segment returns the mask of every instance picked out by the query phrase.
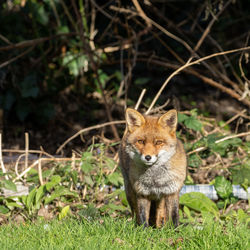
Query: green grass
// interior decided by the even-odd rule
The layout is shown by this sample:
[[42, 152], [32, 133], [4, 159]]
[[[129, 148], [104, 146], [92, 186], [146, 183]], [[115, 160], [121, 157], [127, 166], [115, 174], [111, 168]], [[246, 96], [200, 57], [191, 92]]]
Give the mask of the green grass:
[[0, 249], [82, 249], [139, 249], [197, 249], [201, 250], [208, 249], [250, 249], [249, 238], [250, 232], [246, 225], [240, 224], [235, 225], [231, 222], [216, 222], [212, 221], [202, 224], [191, 224], [183, 225], [176, 229], [172, 229], [167, 226], [161, 229], [155, 229], [151, 228], [145, 229], [141, 227], [135, 227], [133, 222], [122, 219], [114, 219], [107, 217], [101, 221], [97, 220], [78, 220], [69, 218], [61, 221], [55, 220], [48, 222], [40, 221], [18, 225], [12, 224], [4, 225], [0, 226]]

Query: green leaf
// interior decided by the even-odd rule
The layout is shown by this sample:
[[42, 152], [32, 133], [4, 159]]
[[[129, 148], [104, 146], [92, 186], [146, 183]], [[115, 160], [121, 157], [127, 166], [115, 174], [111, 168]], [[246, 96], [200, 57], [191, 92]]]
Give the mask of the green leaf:
[[114, 203], [110, 203], [106, 205], [105, 205], [100, 208], [100, 210], [104, 212], [108, 212], [110, 214], [114, 212], [115, 211], [120, 211], [122, 212], [127, 210], [127, 208], [125, 206], [121, 205], [115, 205]]
[[108, 169], [113, 169], [115, 167], [116, 163], [117, 162], [112, 159], [107, 157], [105, 157], [105, 159], [106, 165], [110, 168]]
[[215, 179], [214, 188], [215, 186], [216, 191], [220, 198], [221, 197], [223, 199], [229, 198], [229, 197], [232, 193], [233, 192], [233, 188], [231, 182], [227, 180], [226, 180], [224, 176], [217, 176]]
[[58, 27], [57, 32], [57, 34], [65, 33], [69, 33], [70, 31], [68, 26], [65, 25], [63, 26]]
[[186, 115], [181, 113], [178, 113], [178, 122], [183, 123], [186, 119], [190, 118]]
[[212, 213], [213, 214], [216, 216], [218, 216], [218, 209], [216, 206], [216, 204], [203, 194], [198, 192], [192, 192], [184, 194], [180, 197], [180, 204], [186, 206], [199, 212], [203, 211]]
[[10, 211], [7, 207], [0, 205], [0, 214], [6, 214]]
[[26, 204], [27, 208], [30, 209], [32, 207], [33, 203], [36, 193], [37, 189], [35, 187], [29, 194], [27, 197]]
[[134, 83], [134, 84], [139, 85], [143, 85], [149, 82], [150, 80], [150, 78], [142, 77], [141, 78], [137, 78]]
[[195, 108], [191, 110], [190, 109], [190, 113], [192, 117], [196, 118], [198, 114], [197, 109], [198, 108]]
[[26, 205], [27, 199], [27, 195], [24, 195], [20, 197], [21, 202], [25, 205]]
[[87, 66], [85, 65], [88, 65], [88, 61], [86, 56], [78, 53], [74, 53], [70, 51], [68, 51], [64, 57], [62, 63], [62, 65], [67, 67], [69, 70], [70, 74], [74, 76], [78, 76], [83, 68]]
[[199, 156], [195, 154], [191, 154], [188, 158], [188, 166], [193, 167], [194, 167], [198, 168], [202, 163], [202, 161]]
[[4, 188], [9, 189], [7, 190], [17, 191], [17, 189], [15, 183], [10, 180], [3, 180], [1, 181], [3, 184]]
[[[227, 139], [229, 140], [222, 141], [218, 143], [210, 143], [208, 146], [214, 151], [218, 153], [223, 156], [225, 156], [229, 148], [231, 150], [235, 148], [236, 148], [242, 144], [242, 140], [239, 138], [233, 138], [231, 139]], [[222, 139], [224, 137], [222, 137], [218, 139]]]
[[105, 85], [107, 81], [109, 78], [109, 77], [105, 72], [100, 69], [98, 69], [98, 71], [99, 79], [104, 89], [105, 87]]
[[200, 131], [202, 129], [202, 125], [200, 121], [195, 118], [195, 117], [192, 116], [188, 118], [184, 121], [185, 126], [190, 129], [197, 131]]
[[82, 162], [81, 167], [82, 171], [86, 174], [88, 174], [93, 168], [93, 166], [90, 162], [86, 161], [87, 162]]
[[84, 181], [91, 187], [93, 187], [95, 183], [93, 181], [91, 177], [92, 176], [85, 175], [84, 177]]
[[72, 172], [70, 173], [73, 183], [76, 185], [78, 181], [78, 172], [76, 170], [72, 170], [74, 171], [70, 171]]
[[116, 186], [118, 186], [123, 183], [123, 179], [122, 179], [121, 175], [116, 172], [113, 173], [107, 176], [108, 181], [112, 184]]
[[45, 187], [46, 183], [45, 185], [41, 185], [37, 190], [35, 200], [35, 204], [37, 204], [41, 199], [45, 193], [46, 192]]
[[51, 177], [51, 181], [45, 184], [47, 191], [49, 191], [54, 187], [61, 182], [61, 177], [59, 175], [55, 175]]
[[93, 156], [91, 152], [84, 152], [82, 155], [81, 160], [84, 161], [89, 161], [93, 160]]
[[11, 209], [15, 207], [19, 208], [23, 208], [23, 206], [15, 202], [6, 202], [6, 206]]
[[69, 205], [68, 205], [64, 207], [61, 211], [58, 216], [59, 220], [61, 220], [66, 217], [69, 211], [70, 207]]
[[46, 25], [47, 25], [49, 21], [49, 17], [45, 10], [43, 5], [40, 5], [37, 9], [36, 18], [39, 23], [45, 26]]
[[184, 205], [183, 210], [189, 220], [192, 221], [194, 220], [192, 216], [191, 217], [191, 213], [188, 207], [186, 205], [185, 207]]
[[50, 196], [46, 198], [44, 203], [45, 205], [51, 202], [55, 199], [60, 197], [61, 196], [71, 196], [76, 197], [79, 195], [75, 192], [73, 192], [66, 188], [62, 186], [61, 186], [53, 192]]
[[238, 212], [237, 216], [239, 221], [242, 223], [246, 222], [248, 218], [249, 221], [250, 218], [248, 214], [246, 213], [241, 209], [239, 209]]
[[244, 184], [244, 186], [250, 186], [250, 159], [247, 163], [240, 166], [235, 167], [232, 169], [231, 170], [232, 174], [233, 184], [237, 185], [237, 184], [241, 185]]
[[129, 205], [127, 200], [125, 191], [122, 191], [119, 195], [120, 200], [121, 200], [123, 205], [127, 207], [129, 206], [127, 205]]

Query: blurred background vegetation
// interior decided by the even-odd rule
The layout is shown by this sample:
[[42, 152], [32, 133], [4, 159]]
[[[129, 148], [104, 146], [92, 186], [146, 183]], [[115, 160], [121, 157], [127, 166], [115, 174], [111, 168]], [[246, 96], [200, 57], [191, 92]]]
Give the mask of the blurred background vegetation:
[[[158, 0], [131, 1], [113, 0], [108, 1], [82, 0], [1, 0], [0, 6], [0, 129], [3, 134], [4, 147], [24, 147], [24, 132], [30, 132], [30, 147], [37, 148], [41, 145], [51, 153], [67, 138], [81, 129], [92, 125], [114, 120], [123, 120], [125, 106], [133, 107], [143, 88], [147, 90], [140, 108], [144, 112], [167, 77], [176, 69], [185, 63], [191, 56], [196, 59], [218, 52], [249, 46], [250, 1], [230, 1], [214, 0], [200, 1], [170, 0], [166, 1]], [[216, 117], [218, 121], [228, 119], [244, 109], [249, 109], [250, 104], [249, 93], [249, 51], [244, 51], [213, 58], [188, 68], [172, 79], [157, 101], [157, 105], [163, 105], [169, 99], [166, 109], [174, 107], [181, 111], [197, 108], [203, 115]], [[118, 140], [122, 133], [123, 126], [106, 127], [103, 133], [104, 138]], [[72, 142], [81, 147], [90, 145], [95, 131], [83, 143], [79, 138]], [[246, 131], [246, 122], [241, 122], [238, 126], [239, 131]]]

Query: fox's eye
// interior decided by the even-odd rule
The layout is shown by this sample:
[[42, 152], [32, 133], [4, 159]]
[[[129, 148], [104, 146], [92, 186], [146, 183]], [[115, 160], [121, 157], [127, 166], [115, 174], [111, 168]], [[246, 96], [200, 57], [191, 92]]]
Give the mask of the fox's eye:
[[138, 140], [138, 142], [137, 140], [138, 144], [144, 144], [144, 140]]
[[157, 145], [162, 145], [163, 143], [163, 141], [162, 140], [158, 140], [154, 143]]

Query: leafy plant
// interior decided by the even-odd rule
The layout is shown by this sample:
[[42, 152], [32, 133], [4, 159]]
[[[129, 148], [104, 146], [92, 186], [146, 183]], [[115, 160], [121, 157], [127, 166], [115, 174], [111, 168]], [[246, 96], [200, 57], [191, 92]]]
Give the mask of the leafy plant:
[[188, 128], [195, 131], [201, 131], [202, 127], [202, 123], [197, 118], [197, 109], [194, 109], [190, 111], [191, 115], [190, 116], [180, 113], [178, 113], [178, 120], [181, 124], [182, 123]]
[[[208, 212], [212, 214], [216, 217], [219, 217], [218, 209], [215, 203], [208, 198], [203, 194], [198, 192], [191, 192], [182, 195], [179, 201], [181, 205], [188, 207], [196, 211], [201, 212]], [[188, 211], [186, 208], [184, 211], [185, 213], [185, 210]]]
[[222, 200], [216, 203], [219, 208], [224, 208], [224, 210], [229, 203], [233, 203], [237, 200], [233, 197], [233, 190], [232, 183], [229, 181], [223, 176], [217, 176], [215, 179], [215, 181], [214, 186], [217, 192], [218, 195]]

